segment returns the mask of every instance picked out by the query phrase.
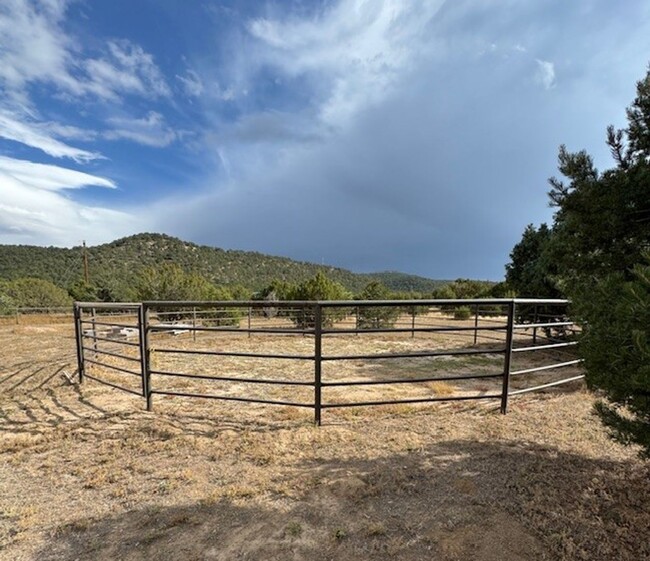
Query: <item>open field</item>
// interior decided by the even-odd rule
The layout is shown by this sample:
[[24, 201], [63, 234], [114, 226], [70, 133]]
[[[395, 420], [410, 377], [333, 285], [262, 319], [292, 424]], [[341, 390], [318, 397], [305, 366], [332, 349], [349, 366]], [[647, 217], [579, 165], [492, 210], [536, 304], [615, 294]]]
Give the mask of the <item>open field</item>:
[[[321, 428], [314, 428], [312, 410], [154, 396], [154, 412], [145, 412], [143, 399], [87, 381], [80, 387], [63, 376], [75, 372], [74, 339], [71, 324], [0, 325], [0, 560], [141, 559], [402, 559], [481, 560], [637, 560], [650, 558], [650, 473], [632, 450], [611, 442], [591, 411], [594, 398], [580, 382], [511, 399], [508, 416], [499, 415], [497, 400], [326, 410]], [[349, 361], [325, 364], [324, 379], [370, 379], [437, 372], [500, 371], [502, 355], [373, 361]], [[255, 375], [296, 379], [312, 376], [312, 362], [220, 358], [218, 371], [213, 360], [154, 352], [154, 368]], [[308, 354], [314, 347], [310, 337], [219, 335], [209, 333], [196, 336], [161, 336], [152, 341], [153, 348], [218, 348], [235, 345], [240, 349]], [[457, 383], [405, 384], [395, 387], [327, 388], [325, 400], [364, 399], [492, 392], [501, 379]], [[325, 353], [415, 350], [431, 343], [426, 337], [353, 335], [327, 338]], [[311, 388], [285, 388], [157, 378], [154, 383], [176, 388], [309, 400]], [[449, 349], [465, 343], [450, 335], [436, 334], [436, 345]], [[513, 378], [513, 388], [553, 378]], [[528, 368], [539, 358], [518, 356], [515, 368]], [[109, 380], [113, 376], [97, 367], [95, 372]], [[486, 348], [495, 342], [479, 341]]]

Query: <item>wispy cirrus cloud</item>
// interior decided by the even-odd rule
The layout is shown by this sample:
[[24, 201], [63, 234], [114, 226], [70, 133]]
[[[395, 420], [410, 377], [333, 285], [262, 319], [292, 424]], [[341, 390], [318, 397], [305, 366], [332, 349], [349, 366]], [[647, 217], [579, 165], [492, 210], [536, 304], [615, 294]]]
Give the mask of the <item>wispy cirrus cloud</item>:
[[544, 89], [549, 90], [556, 86], [556, 81], [555, 66], [553, 62], [537, 59], [536, 60], [537, 67], [535, 77], [536, 80]]
[[324, 122], [333, 125], [341, 125], [360, 109], [383, 99], [398, 81], [400, 75], [412, 68], [419, 52], [430, 40], [424, 31], [443, 5], [444, 1], [420, 1], [405, 3], [399, 0], [388, 0], [378, 3], [344, 0], [308, 18], [283, 19], [259, 18], [250, 22], [247, 29], [265, 47], [258, 52], [260, 63], [275, 67], [290, 76], [312, 77], [315, 93], [320, 92], [317, 112]]
[[7, 0], [0, 5], [0, 36], [4, 38], [0, 55], [0, 85], [11, 100], [29, 104], [28, 85], [39, 83], [51, 85], [63, 93], [74, 96], [91, 95], [114, 101], [124, 94], [135, 94], [147, 96], [170, 96], [170, 89], [151, 54], [146, 52], [138, 45], [126, 39], [115, 39], [107, 41], [107, 48], [97, 56], [89, 56], [78, 42], [66, 33], [63, 27], [68, 2], [64, 0], [57, 1], [41, 0]]
[[139, 46], [126, 39], [108, 41], [108, 52], [100, 58], [90, 58], [83, 61], [80, 65], [83, 69], [84, 74], [78, 79], [78, 91], [82, 94], [94, 94], [106, 99], [117, 100], [123, 94], [135, 94], [146, 97], [167, 97], [171, 95], [171, 90], [151, 54], [146, 52]]
[[56, 123], [36, 122], [22, 115], [0, 110], [0, 137], [17, 142], [38, 149], [55, 158], [68, 158], [80, 163], [102, 158], [99, 153], [76, 148], [57, 139], [56, 137], [79, 138], [89, 139], [96, 135], [74, 127], [68, 127]]
[[36, 163], [30, 161], [0, 156], [0, 168], [5, 178], [10, 177], [14, 180], [23, 184], [31, 186], [37, 189], [52, 191], [59, 191], [69, 189], [77, 189], [89, 186], [96, 186], [108, 188], [116, 188], [116, 184], [109, 179], [58, 166]]
[[204, 85], [202, 80], [196, 72], [190, 69], [188, 69], [185, 75], [176, 75], [176, 77], [181, 83], [186, 94], [191, 97], [198, 97], [204, 92]]
[[124, 139], [148, 146], [157, 147], [162, 147], [167, 146], [177, 139], [178, 134], [166, 124], [164, 117], [159, 113], [151, 111], [145, 117], [138, 119], [122, 117], [113, 117], [108, 119], [107, 122], [112, 128], [103, 133], [104, 137], [110, 140]]

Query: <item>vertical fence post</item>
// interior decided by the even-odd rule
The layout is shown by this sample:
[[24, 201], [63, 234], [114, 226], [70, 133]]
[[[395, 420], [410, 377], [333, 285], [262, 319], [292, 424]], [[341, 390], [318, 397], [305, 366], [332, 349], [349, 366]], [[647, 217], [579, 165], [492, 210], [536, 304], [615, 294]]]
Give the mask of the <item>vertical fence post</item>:
[[314, 375], [314, 404], [315, 424], [321, 426], [321, 411], [322, 399], [321, 392], [322, 388], [321, 381], [322, 355], [322, 309], [320, 304], [315, 304], [314, 307], [314, 362], [315, 366]]
[[511, 367], [512, 351], [513, 347], [514, 335], [515, 311], [515, 301], [511, 300], [508, 304], [508, 314], [505, 352], [504, 361], [503, 384], [502, 389], [501, 408], [500, 408], [502, 415], [507, 413], [509, 385]]
[[75, 303], [73, 308], [75, 331], [76, 346], [79, 383], [83, 383], [84, 375], [83, 337], [83, 334], [81, 322], [81, 312], [77, 303]]
[[249, 306], [248, 309], [248, 320], [247, 324], [248, 330], [248, 338], [251, 338], [251, 328], [252, 310], [252, 306]]
[[360, 311], [359, 306], [356, 306], [355, 311], [356, 320], [355, 325], [356, 334], [357, 336], [359, 335], [360, 323]]
[[92, 336], [93, 340], [93, 348], [95, 352], [93, 358], [94, 360], [98, 360], [97, 354], [98, 346], [96, 328], [96, 310], [94, 307], [91, 310]]
[[415, 332], [416, 312], [416, 307], [412, 305], [411, 310], [411, 327], [412, 329], [411, 334], [411, 338], [415, 338]]
[[193, 327], [192, 332], [193, 338], [193, 342], [196, 342], [196, 307], [193, 307], [192, 326]]
[[478, 336], [478, 332], [479, 310], [479, 306], [477, 303], [475, 306], [474, 328], [474, 341], [473, 343], [475, 347], [477, 344]]
[[141, 373], [142, 393], [143, 397], [147, 398], [148, 393], [146, 372], [147, 370], [146, 347], [145, 342], [145, 323], [144, 318], [143, 305], [140, 304], [137, 311], [137, 317], [139, 337], [139, 343], [140, 363]]
[[[535, 303], [534, 308], [533, 324], [537, 324], [538, 322], [538, 305], [536, 304]], [[537, 327], [533, 327], [533, 345], [535, 345], [537, 341]]]
[[149, 329], [150, 317], [149, 308], [147, 304], [143, 302], [141, 305], [141, 330], [140, 334], [142, 343], [142, 349], [143, 353], [142, 358], [143, 380], [143, 384], [146, 389], [145, 395], [146, 399], [146, 407], [147, 411], [152, 411], [152, 405], [151, 370], [150, 360], [151, 358], [151, 353], [149, 335]]

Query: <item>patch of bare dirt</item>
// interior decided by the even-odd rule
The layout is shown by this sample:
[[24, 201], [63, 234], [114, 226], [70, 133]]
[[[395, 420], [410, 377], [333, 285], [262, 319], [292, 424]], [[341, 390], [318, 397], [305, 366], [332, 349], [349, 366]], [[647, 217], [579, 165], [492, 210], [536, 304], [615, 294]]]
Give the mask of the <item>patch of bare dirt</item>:
[[[0, 328], [1, 362], [0, 375], [0, 559], [58, 561], [77, 559], [110, 560], [352, 559], [531, 560], [638, 560], [650, 558], [650, 547], [643, 536], [650, 523], [650, 482], [648, 466], [632, 450], [612, 443], [592, 413], [593, 398], [580, 384], [512, 399], [509, 415], [499, 415], [493, 402], [481, 402], [327, 410], [322, 428], [313, 427], [311, 410], [156, 397], [153, 413], [144, 412], [143, 399], [88, 381], [79, 387], [62, 376], [75, 371], [74, 342], [71, 326], [61, 325], [50, 331], [36, 333], [10, 326]], [[372, 366], [354, 361], [344, 369], [330, 372], [330, 377], [378, 377], [392, 375], [387, 365]], [[309, 340], [282, 338], [238, 343], [260, 350], [266, 346], [308, 352]], [[163, 344], [221, 346], [222, 339], [177, 337]], [[366, 340], [363, 345], [413, 348], [426, 343], [417, 342]], [[444, 364], [457, 370], [500, 367], [487, 358], [480, 364]], [[404, 366], [404, 371], [437, 369], [438, 365], [415, 362]], [[302, 376], [295, 365], [263, 375]], [[399, 396], [425, 391], [450, 391], [446, 389], [423, 390], [416, 386], [397, 390]], [[451, 391], [485, 391], [453, 384]], [[339, 344], [362, 349], [357, 339]], [[226, 364], [234, 373], [243, 364]], [[198, 363], [187, 367], [215, 367]]]

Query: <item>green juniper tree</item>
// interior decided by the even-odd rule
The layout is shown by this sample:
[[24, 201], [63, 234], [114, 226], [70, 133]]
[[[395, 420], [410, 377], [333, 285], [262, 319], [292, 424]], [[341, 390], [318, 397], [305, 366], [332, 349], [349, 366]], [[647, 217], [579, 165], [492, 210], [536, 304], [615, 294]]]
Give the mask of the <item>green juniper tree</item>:
[[[400, 313], [400, 308], [395, 306], [389, 307], [371, 306], [373, 307], [360, 306], [358, 313], [358, 328], [365, 329], [392, 327], [395, 323]], [[390, 290], [379, 281], [371, 281], [359, 295], [359, 300], [390, 300], [393, 296]]]
[[[595, 168], [592, 158], [585, 152], [570, 153], [563, 145], [559, 152], [559, 169], [565, 180], [551, 178], [550, 200], [556, 211], [551, 232], [527, 229], [512, 255], [513, 261], [507, 269], [512, 281], [527, 283], [544, 293], [533, 296], [549, 296], [545, 289], [547, 281], [572, 299], [574, 316], [583, 324], [584, 332], [579, 348], [584, 359], [589, 387], [602, 391], [605, 398], [596, 405], [599, 415], [619, 441], [641, 445], [643, 455], [650, 457], [650, 271], [648, 256], [650, 249], [650, 70], [637, 85], [636, 98], [627, 110], [628, 126], [621, 131], [609, 126], [606, 140], [616, 165], [601, 173]], [[521, 252], [531, 256], [518, 262]]]

